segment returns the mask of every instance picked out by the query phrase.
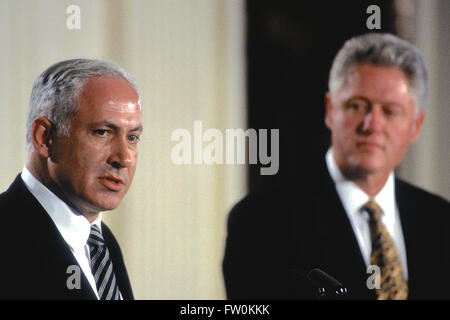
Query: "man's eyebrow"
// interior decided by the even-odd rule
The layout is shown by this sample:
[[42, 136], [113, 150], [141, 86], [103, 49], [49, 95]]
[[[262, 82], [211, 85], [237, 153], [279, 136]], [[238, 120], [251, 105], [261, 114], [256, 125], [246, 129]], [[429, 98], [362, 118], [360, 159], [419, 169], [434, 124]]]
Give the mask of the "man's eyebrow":
[[347, 101], [356, 100], [358, 99], [363, 100], [367, 102], [371, 102], [372, 101], [368, 98], [364, 96], [358, 95], [357, 96], [353, 96], [348, 99]]
[[[373, 104], [373, 101], [370, 99], [364, 96], [358, 95], [359, 96], [354, 96], [349, 98], [347, 101], [348, 102], [358, 99], [363, 100], [369, 103]], [[381, 103], [384, 105], [389, 105], [394, 106], [401, 107], [402, 105], [395, 101], [386, 100], [378, 101], [380, 100], [376, 101]]]
[[[99, 123], [94, 123], [93, 126], [106, 126], [114, 130], [116, 130], [120, 129], [120, 127], [113, 123], [105, 120], [106, 121], [97, 122]], [[143, 131], [143, 126], [141, 125], [138, 126], [133, 128], [128, 131], [131, 132]]]
[[143, 126], [141, 125], [138, 126], [130, 130], [130, 132], [143, 131]]

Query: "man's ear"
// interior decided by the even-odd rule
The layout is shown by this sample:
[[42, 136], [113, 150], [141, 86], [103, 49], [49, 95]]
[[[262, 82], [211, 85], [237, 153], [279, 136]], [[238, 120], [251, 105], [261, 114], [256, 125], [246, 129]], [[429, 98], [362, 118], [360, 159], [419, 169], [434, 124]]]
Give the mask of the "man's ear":
[[324, 121], [327, 127], [331, 130], [332, 124], [332, 109], [333, 107], [332, 100], [330, 92], [327, 92], [325, 95], [325, 104], [326, 108], [325, 113], [325, 117]]
[[415, 142], [419, 138], [421, 131], [422, 126], [424, 121], [425, 116], [425, 112], [423, 109], [419, 111], [415, 119], [414, 120], [414, 125], [412, 129], [411, 137], [410, 142], [411, 143]]
[[44, 158], [49, 158], [51, 155], [52, 146], [53, 142], [53, 134], [54, 128], [52, 123], [45, 117], [39, 117], [33, 121], [31, 131], [31, 137], [33, 146], [40, 156]]

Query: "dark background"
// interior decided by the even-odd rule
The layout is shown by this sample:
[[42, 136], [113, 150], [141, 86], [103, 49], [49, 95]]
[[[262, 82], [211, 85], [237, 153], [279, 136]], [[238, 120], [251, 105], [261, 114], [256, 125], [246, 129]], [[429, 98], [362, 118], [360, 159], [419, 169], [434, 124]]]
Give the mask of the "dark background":
[[[303, 1], [247, 0], [246, 6], [247, 16], [247, 66], [249, 121], [249, 128], [260, 129], [280, 128], [280, 167], [277, 175], [269, 176], [261, 176], [259, 165], [250, 165], [249, 182], [250, 191], [274, 185], [295, 183], [300, 179], [308, 179], [309, 170], [322, 161], [325, 153], [329, 146], [329, 131], [324, 125], [325, 97], [328, 87], [328, 75], [334, 56], [346, 40], [354, 36], [369, 32], [383, 32], [396, 33], [394, 1]], [[366, 13], [367, 7], [373, 4], [379, 5], [381, 13], [381, 30], [369, 30], [365, 24], [370, 14]]]

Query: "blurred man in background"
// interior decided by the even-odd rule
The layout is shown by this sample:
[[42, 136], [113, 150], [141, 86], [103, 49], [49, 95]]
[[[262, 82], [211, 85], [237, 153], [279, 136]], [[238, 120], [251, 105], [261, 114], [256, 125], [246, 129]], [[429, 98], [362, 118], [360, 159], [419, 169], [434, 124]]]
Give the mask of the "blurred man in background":
[[424, 108], [427, 91], [427, 74], [421, 54], [409, 43], [393, 35], [372, 33], [353, 38], [347, 41], [334, 59], [329, 78], [329, 91], [326, 95], [325, 125], [331, 130], [331, 146], [315, 173], [314, 181], [301, 181], [299, 187], [251, 194], [237, 204], [230, 214], [228, 222], [228, 235], [223, 268], [228, 299], [284, 299], [301, 298], [312, 299], [317, 297], [317, 287], [323, 285], [308, 280], [307, 273], [316, 267], [340, 281], [348, 290], [347, 298], [362, 299], [405, 299], [450, 298], [448, 278], [442, 273], [450, 267], [450, 207], [448, 201], [411, 185], [395, 177], [394, 170], [401, 162], [410, 144], [418, 139], [425, 116]]

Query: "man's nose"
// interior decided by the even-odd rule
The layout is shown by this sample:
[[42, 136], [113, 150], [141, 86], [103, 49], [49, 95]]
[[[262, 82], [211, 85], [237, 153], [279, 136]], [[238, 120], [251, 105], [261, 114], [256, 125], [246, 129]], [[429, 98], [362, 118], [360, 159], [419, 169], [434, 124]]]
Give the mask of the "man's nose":
[[361, 128], [361, 133], [370, 134], [375, 132], [379, 132], [382, 130], [383, 124], [385, 120], [383, 116], [382, 110], [381, 106], [375, 105], [369, 110], [366, 114], [365, 114]]
[[125, 168], [129, 166], [132, 162], [132, 158], [128, 143], [125, 138], [116, 138], [112, 145], [110, 157], [108, 159], [108, 163], [115, 168]]

